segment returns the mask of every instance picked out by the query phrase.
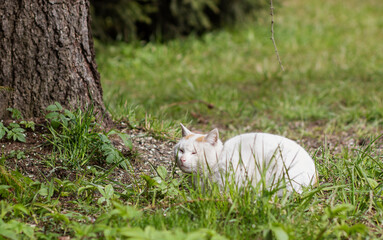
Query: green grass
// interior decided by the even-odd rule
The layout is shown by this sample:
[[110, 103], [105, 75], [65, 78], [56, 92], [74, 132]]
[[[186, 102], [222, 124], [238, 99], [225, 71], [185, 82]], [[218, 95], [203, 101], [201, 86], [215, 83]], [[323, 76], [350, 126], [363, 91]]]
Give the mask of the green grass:
[[[240, 25], [224, 31], [219, 31], [207, 34], [200, 39], [192, 37], [163, 44], [150, 43], [144, 46], [121, 44], [109, 46], [98, 46], [97, 59], [102, 77], [105, 94], [105, 101], [115, 118], [125, 117], [132, 105], [136, 107], [136, 116], [139, 120], [144, 118], [146, 113], [157, 119], [165, 121], [185, 121], [204, 129], [214, 125], [235, 133], [248, 129], [283, 133], [288, 130], [287, 123], [297, 121], [311, 122], [320, 120], [326, 123], [330, 132], [334, 130], [333, 125], [339, 130], [351, 125], [375, 126], [382, 125], [383, 114], [382, 85], [383, 46], [378, 40], [383, 38], [381, 13], [383, 9], [383, 4], [379, 1], [367, 1], [362, 4], [355, 0], [345, 3], [338, 1], [305, 1], [291, 0], [284, 3], [276, 9], [275, 29], [278, 48], [286, 71], [281, 73], [270, 38], [270, 19], [266, 12], [261, 15], [258, 22]], [[203, 102], [212, 104], [214, 108], [210, 109]]]
[[209, 228], [231, 239], [252, 239], [256, 238], [279, 239], [338, 239], [349, 238], [353, 239], [378, 238], [382, 236], [383, 202], [381, 196], [383, 190], [382, 179], [383, 165], [379, 154], [381, 150], [377, 149], [373, 139], [366, 147], [347, 151], [334, 155], [327, 148], [320, 149], [315, 158], [322, 183], [318, 187], [304, 191], [302, 195], [285, 196], [277, 199], [273, 193], [259, 188], [253, 189], [247, 188], [240, 192], [236, 191], [234, 185], [229, 185], [230, 192], [226, 194], [215, 190], [204, 192], [198, 189], [181, 190], [176, 195], [166, 194], [161, 197], [153, 193], [174, 188], [167, 179], [168, 189], [155, 185], [151, 189], [152, 194], [149, 200], [154, 197], [156, 206], [150, 206], [143, 209], [146, 213], [144, 217], [132, 223], [141, 227], [154, 226], [158, 229], [175, 229], [180, 228], [186, 232], [194, 231], [201, 228]]
[[[108, 177], [123, 161], [129, 167], [129, 161], [107, 139], [118, 131], [99, 132], [91, 108], [86, 111], [67, 111], [53, 104], [45, 137], [53, 148], [52, 154], [38, 157], [35, 161], [44, 161], [53, 175], [61, 169], [72, 169], [72, 179], [65, 176], [50, 177], [41, 182], [8, 168], [7, 159], [16, 157], [21, 163], [30, 153], [19, 150], [7, 155], [3, 149], [0, 158], [0, 238], [19, 239], [55, 239], [61, 236], [70, 236], [74, 239], [327, 239], [380, 239], [383, 235], [383, 168], [382, 157], [383, 91], [383, 45], [379, 42], [383, 37], [383, 2], [378, 0], [358, 1], [316, 1], [288, 0], [276, 6], [275, 28], [278, 47], [286, 72], [280, 70], [270, 38], [270, 17], [267, 10], [259, 16], [258, 21], [207, 34], [201, 38], [189, 37], [165, 43], [97, 45], [97, 60], [102, 77], [105, 101], [114, 118], [128, 123], [132, 127], [144, 128], [151, 134], [166, 141], [174, 140], [179, 137], [179, 121], [203, 130], [219, 126], [224, 139], [245, 131], [275, 132], [296, 139], [306, 138], [321, 145], [310, 150], [319, 172], [320, 184], [316, 187], [294, 195], [277, 198], [271, 191], [248, 188], [239, 193], [232, 184], [224, 194], [215, 188], [207, 192], [192, 188], [184, 175], [179, 176], [161, 166], [153, 172], [153, 176], [142, 175], [129, 185]], [[354, 138], [354, 144], [342, 145], [343, 138]], [[100, 168], [97, 161], [105, 161]], [[127, 137], [119, 134], [129, 144]], [[366, 143], [357, 144], [360, 139]]]
[[[321, 142], [327, 136], [350, 136], [360, 139], [378, 137], [383, 125], [383, 70], [383, 45], [378, 41], [383, 38], [381, 13], [383, 9], [381, 1], [314, 1], [289, 0], [276, 7], [275, 29], [278, 48], [286, 71], [282, 72], [276, 58], [270, 36], [270, 18], [267, 11], [261, 14], [257, 22], [243, 24], [226, 30], [206, 34], [200, 39], [193, 37], [175, 40], [165, 44], [150, 43], [143, 46], [124, 44], [104, 46], [98, 45], [98, 62], [104, 85], [105, 101], [116, 119], [128, 120], [138, 124], [149, 121], [158, 125], [165, 124], [168, 130], [178, 129], [177, 122], [185, 122], [196, 128], [207, 130], [213, 127], [220, 127], [224, 139], [245, 131], [275, 132], [298, 139], [305, 137]], [[371, 146], [343, 145], [332, 140], [339, 147], [338, 151], [328, 148], [326, 142], [317, 150], [316, 159], [321, 181], [321, 187], [292, 198], [272, 200], [268, 194], [239, 196], [234, 194], [230, 203], [218, 193], [203, 194], [192, 192], [181, 192], [182, 200], [162, 199], [169, 204], [160, 205], [135, 224], [141, 227], [154, 226], [158, 229], [181, 229], [186, 232], [193, 231], [202, 227], [212, 229], [232, 239], [272, 238], [283, 239], [287, 236], [292, 239], [377, 238], [382, 236], [382, 186], [381, 139]]]

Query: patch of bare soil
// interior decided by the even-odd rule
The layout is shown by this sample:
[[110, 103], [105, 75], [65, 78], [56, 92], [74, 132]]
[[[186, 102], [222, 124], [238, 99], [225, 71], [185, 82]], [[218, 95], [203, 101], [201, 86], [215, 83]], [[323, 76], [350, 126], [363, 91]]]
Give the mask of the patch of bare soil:
[[[74, 180], [79, 175], [84, 174], [76, 170], [71, 170], [61, 166], [59, 159], [51, 161], [49, 160], [56, 156], [52, 155], [52, 147], [43, 136], [48, 133], [43, 124], [39, 124], [34, 131], [25, 131], [26, 139], [25, 143], [4, 139], [0, 140], [0, 147], [3, 158], [5, 158], [5, 164], [9, 170], [16, 170], [35, 181], [48, 181], [54, 177], [62, 179]], [[114, 167], [108, 177], [112, 180], [127, 184], [131, 183], [132, 177], [138, 177], [142, 174], [153, 175], [153, 169], [159, 166], [163, 166], [170, 170], [173, 166], [173, 149], [174, 143], [170, 141], [159, 140], [154, 138], [144, 131], [136, 129], [129, 129], [121, 125], [116, 127], [129, 135], [133, 144], [133, 150], [127, 148], [120, 139], [116, 136], [111, 139], [113, 145], [119, 150], [130, 160], [134, 174], [118, 167]], [[100, 171], [107, 171], [112, 167], [100, 160], [95, 164]], [[56, 166], [52, 166], [51, 162], [56, 162]]]
[[[318, 122], [313, 122], [308, 125], [304, 126], [303, 123], [297, 122], [290, 124], [290, 129], [299, 133], [299, 129], [305, 128], [306, 131], [310, 133], [313, 137], [305, 137], [296, 141], [309, 150], [309, 152], [316, 152], [320, 155], [322, 150], [325, 146], [331, 154], [337, 154], [341, 153], [342, 149], [346, 148], [350, 150], [357, 149], [361, 149], [366, 148], [373, 140], [375, 147], [379, 153], [383, 152], [383, 138], [381, 134], [378, 139], [374, 140], [372, 136], [361, 136], [355, 131], [358, 129], [351, 128], [347, 130], [337, 132], [336, 134], [326, 134], [322, 131], [325, 129], [325, 122], [317, 121]], [[376, 138], [379, 133], [380, 132], [376, 132]]]
[[[173, 150], [175, 143], [170, 141], [157, 139], [153, 137], [148, 133], [143, 130], [137, 129], [124, 129], [121, 131], [129, 135], [133, 145], [133, 157], [130, 161], [134, 172], [134, 177], [131, 173], [117, 167], [111, 175], [113, 179], [126, 184], [130, 182], [132, 177], [136, 178], [143, 174], [151, 176], [151, 175], [155, 174], [155, 170], [160, 166], [164, 166], [169, 172], [174, 166], [174, 157]], [[121, 151], [125, 155], [129, 151], [124, 145], [121, 140], [113, 137], [112, 142], [117, 149]], [[123, 126], [119, 126], [121, 129]]]
[[43, 180], [43, 176], [48, 176], [50, 170], [48, 166], [44, 163], [44, 157], [50, 154], [51, 150], [51, 147], [47, 146], [46, 142], [43, 136], [46, 132], [45, 128], [41, 126], [36, 126], [35, 132], [29, 131], [25, 132], [26, 142], [24, 143], [16, 141], [8, 140], [4, 137], [0, 142], [2, 157], [6, 159], [5, 164], [9, 169], [13, 170], [17, 170], [25, 176], [27, 176], [34, 180]]
[[[34, 132], [30, 131], [26, 132], [26, 143], [16, 142], [4, 139], [0, 140], [0, 145], [3, 158], [5, 157], [5, 164], [9, 169], [18, 171], [34, 180], [45, 181], [49, 180], [55, 177], [62, 179], [75, 180], [81, 172], [60, 167], [60, 162], [55, 166], [49, 165], [47, 160], [53, 157], [52, 152], [52, 147], [48, 145], [44, 137], [47, 131], [43, 124], [39, 124]], [[114, 146], [130, 159], [134, 173], [115, 167], [109, 175], [109, 179], [126, 184], [131, 183], [133, 177], [136, 178], [143, 174], [150, 175], [154, 174], [153, 168], [160, 166], [164, 166], [169, 172], [174, 166], [174, 161], [173, 150], [175, 143], [170, 141], [156, 139], [143, 130], [135, 129], [129, 129], [124, 125], [119, 124], [116, 128], [121, 130], [131, 136], [131, 140], [133, 144], [133, 150], [129, 150], [122, 142], [119, 138], [115, 137], [111, 139]], [[326, 143], [330, 153], [335, 154], [340, 153], [341, 149], [346, 146], [350, 149], [362, 146], [367, 146], [371, 139], [367, 137], [363, 138], [357, 136], [353, 130], [342, 132], [335, 135], [325, 135], [320, 132], [323, 128], [319, 122], [306, 127], [308, 132], [312, 132], [314, 136], [319, 136], [313, 138], [305, 137], [297, 142], [305, 146], [309, 152], [314, 152], [321, 148]], [[107, 171], [111, 167], [99, 160], [98, 164], [100, 171]], [[383, 150], [383, 138], [379, 138], [376, 143], [379, 149]], [[293, 124], [290, 129], [297, 129], [303, 127], [298, 124]], [[321, 154], [320, 149], [316, 154]]]

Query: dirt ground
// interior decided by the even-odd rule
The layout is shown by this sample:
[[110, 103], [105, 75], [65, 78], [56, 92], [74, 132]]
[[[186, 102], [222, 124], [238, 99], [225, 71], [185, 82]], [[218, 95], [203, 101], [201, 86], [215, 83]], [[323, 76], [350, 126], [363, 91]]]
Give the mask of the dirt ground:
[[[47, 142], [43, 135], [47, 133], [47, 130], [41, 122], [36, 127], [35, 132], [29, 131], [26, 132], [26, 143], [11, 141], [4, 138], [0, 141], [2, 156], [6, 158], [5, 164], [9, 169], [18, 171], [35, 181], [48, 181], [54, 177], [72, 180], [76, 179], [76, 175], [81, 174], [79, 171], [66, 169], [58, 165], [54, 166], [49, 165], [49, 160], [52, 156], [52, 148]], [[174, 168], [174, 161], [173, 150], [175, 143], [170, 141], [156, 139], [142, 129], [129, 129], [123, 124], [118, 124], [116, 128], [130, 135], [133, 146], [133, 150], [128, 150], [118, 137], [111, 139], [114, 146], [129, 158], [134, 172], [135, 178], [143, 174], [150, 175], [154, 174], [153, 168], [163, 166], [170, 170]], [[357, 138], [355, 132], [351, 131], [338, 133], [337, 135], [320, 135], [320, 133], [315, 134], [320, 137], [311, 138], [307, 137], [297, 141], [304, 146], [311, 153], [321, 154], [321, 150], [325, 143], [332, 154], [340, 153], [341, 149], [347, 146], [350, 149], [361, 146], [366, 146], [370, 143], [370, 138]], [[132, 176], [131, 172], [118, 168], [114, 168], [113, 172], [109, 176], [112, 180], [127, 184], [131, 181]], [[379, 149], [383, 149], [383, 140], [381, 136], [376, 143]], [[319, 129], [317, 125], [313, 124], [309, 130], [314, 132]], [[290, 129], [299, 128], [299, 124], [293, 124]], [[107, 165], [102, 165], [98, 167], [107, 169]], [[14, 154], [11, 154], [12, 150]]]
[[[51, 154], [53, 149], [48, 143], [44, 136], [48, 131], [42, 124], [37, 124], [35, 131], [25, 131], [26, 139], [25, 143], [5, 139], [5, 136], [0, 142], [2, 155], [5, 159], [5, 165], [11, 170], [16, 170], [35, 181], [48, 181], [54, 177], [65, 179], [74, 180], [79, 173], [77, 170], [70, 170], [60, 166], [60, 161], [56, 162], [56, 166], [52, 166], [49, 162], [54, 155]], [[120, 125], [115, 127], [130, 135], [133, 146], [133, 150], [128, 149], [118, 137], [112, 137], [111, 141], [115, 147], [119, 150], [130, 160], [134, 173], [138, 176], [142, 174], [153, 175], [153, 168], [160, 166], [164, 166], [168, 169], [174, 168], [173, 159], [173, 150], [174, 142], [155, 139], [146, 132], [139, 129], [126, 129], [126, 126]], [[116, 167], [109, 177], [115, 181], [123, 183], [129, 183], [131, 179], [131, 172]], [[96, 165], [106, 170], [108, 167], [100, 161]]]

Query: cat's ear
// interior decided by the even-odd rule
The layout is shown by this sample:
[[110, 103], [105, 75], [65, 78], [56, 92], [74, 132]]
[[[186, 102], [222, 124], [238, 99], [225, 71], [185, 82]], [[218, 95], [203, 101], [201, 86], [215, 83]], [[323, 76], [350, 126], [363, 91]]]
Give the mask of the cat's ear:
[[211, 145], [215, 145], [217, 142], [219, 138], [219, 133], [217, 128], [214, 129], [208, 133], [206, 137], [205, 136], [205, 141], [211, 144]]
[[193, 133], [185, 127], [181, 122], [180, 124], [182, 131], [182, 137], [188, 136], [189, 135]]

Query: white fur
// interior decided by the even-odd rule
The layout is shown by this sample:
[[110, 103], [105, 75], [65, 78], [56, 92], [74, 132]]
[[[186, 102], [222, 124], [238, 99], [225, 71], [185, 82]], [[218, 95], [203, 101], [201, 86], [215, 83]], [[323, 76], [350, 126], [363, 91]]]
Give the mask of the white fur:
[[[175, 153], [177, 164], [183, 172], [190, 173], [195, 173], [208, 172], [210, 167], [216, 166], [219, 155], [222, 150], [223, 144], [218, 138], [218, 131], [219, 130], [215, 129], [206, 135], [202, 134], [193, 133], [181, 124], [183, 137], [175, 146]], [[195, 140], [203, 136], [208, 141], [200, 142]]]
[[316, 182], [316, 170], [314, 162], [308, 153], [300, 146], [296, 142], [281, 136], [264, 133], [249, 133], [236, 136], [230, 139], [223, 145], [219, 138], [217, 129], [213, 130], [206, 135], [194, 133], [189, 130], [181, 124], [183, 137], [175, 147], [175, 153], [177, 164], [181, 170], [187, 173], [202, 173], [207, 177], [216, 182], [222, 187], [226, 182], [234, 181], [238, 187], [244, 186], [248, 184], [259, 187], [261, 180], [265, 181], [267, 186], [271, 187], [281, 181], [286, 182], [286, 190], [289, 192], [295, 191], [301, 193], [303, 187], [310, 186]]

